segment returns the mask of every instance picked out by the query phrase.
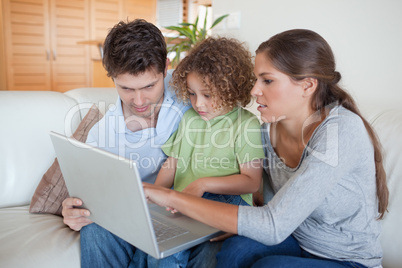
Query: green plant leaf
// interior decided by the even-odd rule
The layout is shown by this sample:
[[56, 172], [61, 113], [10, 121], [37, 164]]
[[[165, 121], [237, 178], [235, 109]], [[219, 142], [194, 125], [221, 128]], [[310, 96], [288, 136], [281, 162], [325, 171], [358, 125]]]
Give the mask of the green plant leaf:
[[206, 10], [205, 18], [202, 27], [198, 27], [199, 19], [198, 15], [194, 23], [183, 22], [178, 24], [180, 26], [168, 26], [163, 28], [170, 30], [177, 31], [179, 35], [166, 40], [168, 45], [167, 49], [168, 53], [175, 52], [175, 56], [172, 60], [172, 66], [176, 67], [179, 62], [181, 58], [181, 54], [191, 49], [196, 43], [200, 42], [208, 37], [208, 31], [214, 27], [218, 24], [225, 18], [230, 15], [228, 14], [221, 16], [214, 21], [211, 27], [207, 31], [207, 20], [208, 10]]
[[194, 28], [195, 25], [191, 23], [185, 22], [181, 23], [178, 24], [185, 27], [188, 27], [193, 26]]
[[170, 26], [169, 27], [165, 27], [167, 28], [165, 29], [174, 30], [178, 32], [179, 32], [180, 36], [186, 37], [190, 39], [194, 44], [196, 39], [196, 38], [193, 33], [190, 29], [186, 27]]
[[196, 36], [197, 36], [197, 30], [198, 26], [199, 16], [197, 15], [194, 25], [193, 31], [193, 35]]
[[194, 23], [194, 27], [197, 28], [198, 26], [199, 17], [198, 14]]
[[214, 28], [217, 24], [218, 24], [225, 18], [229, 16], [229, 14], [224, 14], [226, 15], [221, 16], [214, 21], [210, 29]]
[[207, 21], [208, 9], [206, 9], [206, 11], [204, 21], [203, 28], [201, 30], [201, 36], [200, 41], [204, 40], [207, 32], [206, 25], [207, 27]]

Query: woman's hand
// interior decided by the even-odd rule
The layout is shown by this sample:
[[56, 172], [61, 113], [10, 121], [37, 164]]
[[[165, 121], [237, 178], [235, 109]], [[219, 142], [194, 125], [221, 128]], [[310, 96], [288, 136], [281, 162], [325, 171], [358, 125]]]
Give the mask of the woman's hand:
[[176, 210], [194, 219], [226, 232], [237, 233], [237, 224], [238, 206], [209, 200], [198, 197], [159, 186], [142, 182], [144, 193], [147, 200], [160, 206], [168, 208], [168, 210]]
[[147, 201], [154, 203], [160, 206], [165, 207], [170, 211], [174, 212], [174, 208], [170, 207], [169, 202], [170, 195], [175, 191], [161, 186], [159, 186], [143, 182], [142, 184]]

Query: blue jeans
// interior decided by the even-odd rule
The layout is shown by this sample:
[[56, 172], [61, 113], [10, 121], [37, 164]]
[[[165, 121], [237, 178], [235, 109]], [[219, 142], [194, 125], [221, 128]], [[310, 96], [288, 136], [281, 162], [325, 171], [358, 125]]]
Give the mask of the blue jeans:
[[[171, 268], [172, 267], [191, 267], [190, 258], [191, 253], [194, 249], [184, 250], [174, 254], [162, 259], [156, 259], [138, 250], [137, 251], [138, 258], [134, 258], [136, 263], [147, 263], [147, 267]], [[193, 266], [196, 267], [215, 267], [216, 263], [215, 260], [216, 260], [215, 256], [217, 252], [219, 252], [222, 242], [213, 242], [207, 241], [196, 247], [195, 248], [201, 255], [196, 258], [200, 260], [203, 254], [205, 259], [208, 255], [209, 260], [202, 264], [202, 266]], [[248, 205], [241, 197], [240, 195], [228, 195], [205, 193], [202, 197], [206, 199], [215, 201], [237, 205]]]
[[[147, 267], [150, 265], [161, 265], [158, 267], [177, 267], [176, 259], [171, 259], [172, 262], [166, 261], [160, 262], [160, 260], [155, 259], [136, 248], [127, 242], [111, 233], [95, 223], [93, 223], [82, 228], [80, 241], [81, 245], [81, 268], [89, 267], [104, 268], [108, 267], [112, 268], [125, 267]], [[221, 242], [205, 242], [189, 250], [190, 254], [186, 261], [188, 267], [215, 267], [216, 263], [215, 255], [221, 248]]]
[[[81, 267], [94, 267], [98, 268], [109, 267], [165, 267], [211, 267], [215, 267], [216, 263], [215, 255], [221, 248], [222, 242], [205, 242], [184, 252], [180, 252], [163, 259], [156, 259], [144, 253], [127, 242], [111, 233], [97, 224], [93, 223], [82, 228], [80, 233], [81, 253]], [[247, 204], [238, 196], [213, 195], [206, 193], [203, 197], [213, 200], [220, 201], [227, 201], [243, 205]]]
[[255, 268], [264, 267], [282, 267], [315, 268], [334, 268], [347, 267], [364, 268], [365, 266], [356, 262], [344, 261], [340, 261], [322, 258], [313, 255], [302, 249], [294, 237], [290, 236], [284, 241], [278, 245], [268, 246], [244, 236], [234, 236], [229, 238], [223, 243], [221, 251], [217, 255], [217, 267], [228, 267], [232, 268], [241, 267], [251, 267]]

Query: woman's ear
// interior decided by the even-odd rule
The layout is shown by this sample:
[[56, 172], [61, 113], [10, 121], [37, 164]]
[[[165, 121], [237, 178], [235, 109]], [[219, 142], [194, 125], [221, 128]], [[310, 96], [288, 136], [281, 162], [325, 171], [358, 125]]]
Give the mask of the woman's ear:
[[313, 78], [306, 78], [302, 80], [303, 90], [303, 96], [306, 97], [311, 96], [315, 91], [317, 89], [318, 83], [317, 79]]

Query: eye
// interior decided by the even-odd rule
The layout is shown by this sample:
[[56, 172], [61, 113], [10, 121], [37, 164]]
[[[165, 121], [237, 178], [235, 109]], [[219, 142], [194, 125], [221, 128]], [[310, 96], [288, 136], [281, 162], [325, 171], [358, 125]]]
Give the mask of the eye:
[[263, 81], [265, 84], [271, 84], [273, 81], [274, 80], [266, 79]]
[[210, 95], [206, 94], [203, 96], [206, 98], [210, 98]]

